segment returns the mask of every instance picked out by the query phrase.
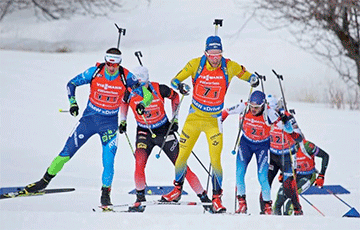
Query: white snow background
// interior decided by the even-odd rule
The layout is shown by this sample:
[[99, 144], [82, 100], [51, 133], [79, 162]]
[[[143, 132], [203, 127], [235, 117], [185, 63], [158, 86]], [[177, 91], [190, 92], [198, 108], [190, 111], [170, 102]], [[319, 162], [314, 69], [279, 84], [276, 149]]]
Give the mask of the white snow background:
[[[360, 211], [360, 113], [356, 111], [330, 109], [327, 105], [295, 102], [296, 93], [304, 89], [322, 92], [321, 86], [329, 76], [335, 76], [334, 72], [308, 54], [286, 42], [287, 32], [267, 32], [252, 19], [241, 32], [237, 33], [248, 17], [238, 7], [233, 0], [211, 1], [190, 0], [176, 1], [153, 0], [149, 6], [146, 1], [136, 1], [126, 4], [128, 10], [109, 14], [107, 18], [75, 17], [69, 20], [43, 21], [33, 17], [31, 12], [10, 15], [0, 23], [0, 75], [1, 82], [0, 99], [0, 187], [22, 186], [40, 179], [53, 159], [61, 150], [69, 134], [79, 118], [74, 118], [67, 113], [60, 113], [58, 109], [68, 109], [69, 103], [67, 98], [66, 85], [71, 78], [103, 59], [105, 50], [117, 45], [118, 33], [113, 23], [126, 30], [126, 35], [121, 37], [120, 49], [123, 53], [123, 66], [131, 70], [139, 64], [133, 52], [142, 51], [142, 63], [149, 68], [151, 80], [169, 85], [171, 79], [191, 59], [202, 55], [206, 37], [214, 34], [214, 18], [224, 18], [223, 27], [219, 28], [219, 35], [223, 38], [224, 56], [243, 64], [251, 73], [255, 71], [266, 76], [265, 89], [266, 93], [281, 95], [277, 78], [271, 73], [272, 68], [284, 76], [283, 84], [289, 108], [295, 109], [298, 122], [307, 139], [313, 142], [330, 154], [330, 160], [325, 179], [327, 185], [341, 185], [350, 191], [350, 195], [339, 195], [339, 197]], [[360, 229], [360, 218], [342, 218], [350, 208], [332, 195], [318, 195], [306, 196], [326, 217], [322, 216], [300, 197], [305, 215], [300, 217], [266, 216], [259, 215], [259, 198], [260, 187], [257, 179], [255, 157], [251, 162], [246, 173], [246, 185], [249, 216], [204, 214], [201, 206], [148, 206], [144, 213], [105, 213], [91, 211], [99, 205], [102, 168], [100, 139], [95, 135], [83, 146], [52, 181], [47, 188], [76, 187], [75, 192], [34, 197], [0, 200], [0, 229], [198, 229]], [[134, 159], [125, 137], [121, 134], [115, 164], [115, 173], [111, 198], [114, 204], [133, 203], [136, 197], [127, 193], [134, 188]], [[231, 154], [237, 133], [238, 116], [230, 116], [224, 124], [224, 146], [222, 156], [224, 176], [223, 184], [224, 194], [222, 199], [229, 212], [234, 212], [235, 156]], [[147, 185], [170, 186], [174, 178], [174, 167], [164, 155], [156, 159], [159, 148], [155, 147], [149, 159], [146, 170]], [[246, 82], [234, 79], [231, 83], [225, 102], [226, 108], [248, 98], [249, 87]], [[202, 133], [193, 150], [207, 168], [209, 164], [206, 136]], [[206, 188], [207, 174], [192, 155], [187, 162]], [[81, 111], [85, 108], [90, 87], [86, 85], [77, 88], [76, 95]], [[180, 112], [180, 129], [186, 118], [191, 97], [185, 97]], [[128, 132], [131, 142], [135, 142], [135, 124], [133, 116], [129, 111], [128, 122]], [[190, 195], [181, 197], [183, 201], [199, 201], [186, 181], [184, 188]], [[272, 187], [272, 199], [275, 199], [279, 183], [275, 180]], [[66, 47], [74, 52], [64, 53], [48, 52]], [[159, 196], [147, 196], [147, 200], [159, 199]], [[170, 115], [170, 102], [166, 101], [167, 109]]]

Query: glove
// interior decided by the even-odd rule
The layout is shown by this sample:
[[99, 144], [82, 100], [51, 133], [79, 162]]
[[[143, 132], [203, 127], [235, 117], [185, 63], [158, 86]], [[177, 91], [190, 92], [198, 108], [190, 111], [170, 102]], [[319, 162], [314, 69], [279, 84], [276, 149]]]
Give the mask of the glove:
[[178, 85], [178, 89], [180, 93], [186, 96], [187, 95], [189, 95], [190, 91], [190, 86], [184, 83], [179, 83]]
[[319, 174], [314, 184], [316, 186], [319, 188], [322, 188], [324, 184], [324, 175], [320, 174]]
[[283, 181], [283, 175], [281, 172], [278, 177], [278, 180], [281, 184]]
[[224, 122], [227, 117], [228, 117], [229, 113], [224, 109], [223, 111], [222, 109], [221, 118], [221, 122]]
[[120, 122], [119, 129], [120, 134], [125, 133], [126, 132], [127, 124], [125, 120], [123, 120]]
[[174, 119], [174, 121], [171, 127], [170, 131], [175, 133], [176, 132], [177, 132], [179, 127], [178, 124], [178, 120], [176, 119]]
[[69, 111], [72, 116], [76, 117], [79, 113], [79, 108], [76, 102], [74, 104], [73, 102], [70, 106], [70, 110]]
[[143, 103], [139, 102], [141, 103], [137, 104], [136, 108], [136, 112], [140, 115], [143, 115], [145, 110], [145, 105], [144, 107]]
[[292, 118], [291, 114], [290, 116], [283, 114], [280, 116], [282, 122], [285, 124]]
[[250, 79], [250, 83], [251, 87], [252, 87], [256, 88], [259, 84], [259, 78], [257, 77], [258, 76], [252, 75]]

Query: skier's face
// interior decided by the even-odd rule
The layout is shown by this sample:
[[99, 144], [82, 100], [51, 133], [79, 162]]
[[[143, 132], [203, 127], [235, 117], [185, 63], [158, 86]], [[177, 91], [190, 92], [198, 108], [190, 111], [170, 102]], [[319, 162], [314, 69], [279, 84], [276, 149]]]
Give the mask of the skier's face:
[[250, 102], [250, 111], [253, 116], [257, 116], [260, 115], [261, 112], [263, 107], [263, 103], [262, 105], [252, 104]]
[[211, 66], [215, 68], [219, 66], [221, 61], [222, 55], [222, 51], [220, 50], [207, 50], [209, 51], [205, 51], [205, 56], [206, 54], [207, 59]]
[[114, 63], [106, 62], [106, 66], [107, 72], [111, 75], [115, 74], [119, 68], [119, 64], [118, 63]]

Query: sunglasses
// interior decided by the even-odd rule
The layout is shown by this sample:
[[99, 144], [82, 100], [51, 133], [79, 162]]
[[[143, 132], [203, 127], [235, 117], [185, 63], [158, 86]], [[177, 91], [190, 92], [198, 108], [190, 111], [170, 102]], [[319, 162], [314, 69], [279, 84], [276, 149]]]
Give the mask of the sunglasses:
[[205, 52], [208, 57], [211, 58], [220, 58], [222, 55], [222, 53], [212, 54], [207, 53], [209, 52]]
[[261, 105], [255, 104], [251, 104], [250, 102], [250, 107], [255, 108], [261, 108], [264, 104], [265, 103], [259, 104]]
[[119, 63], [114, 63], [106, 62], [106, 65], [110, 67], [119, 67]]

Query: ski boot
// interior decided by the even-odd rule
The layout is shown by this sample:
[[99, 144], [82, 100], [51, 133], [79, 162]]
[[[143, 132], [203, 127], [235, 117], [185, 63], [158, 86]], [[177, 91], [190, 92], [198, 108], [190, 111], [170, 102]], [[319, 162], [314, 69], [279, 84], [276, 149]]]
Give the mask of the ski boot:
[[111, 209], [112, 204], [110, 198], [111, 187], [104, 187], [104, 185], [101, 189], [102, 192], [100, 202], [101, 200], [101, 207], [103, 210], [104, 211], [113, 211], [112, 207]]
[[212, 212], [215, 213], [222, 213], [226, 212], [226, 208], [222, 205], [221, 196], [222, 198], [222, 190], [218, 191], [213, 191], [212, 204]]
[[246, 195], [241, 195], [243, 196], [238, 195], [237, 197], [239, 205], [239, 209], [235, 211], [237, 212], [234, 213], [246, 214], [247, 212], [247, 206], [246, 199]]
[[212, 203], [212, 202], [207, 195], [207, 191], [205, 189], [204, 192], [200, 194], [197, 194], [197, 195], [200, 199], [202, 203], [208, 203], [210, 204], [208, 205], [203, 205], [203, 206], [205, 210], [210, 212], [211, 210], [212, 205], [209, 203]]
[[43, 177], [38, 181], [34, 183], [27, 185], [24, 189], [19, 192], [19, 194], [24, 194], [35, 193], [43, 191], [47, 186], [53, 177], [55, 177], [55, 175], [50, 175], [46, 170], [46, 172]]
[[265, 206], [264, 213], [266, 215], [271, 215], [273, 214], [272, 209], [272, 202], [271, 200], [269, 201], [263, 201], [265, 202]]
[[174, 181], [174, 188], [170, 193], [166, 194], [161, 197], [160, 202], [178, 202], [181, 198], [183, 183], [182, 181], [182, 183]]
[[284, 215], [292, 215], [294, 211], [294, 207], [290, 199], [286, 202], [285, 206]]
[[145, 194], [145, 190], [136, 190], [136, 197], [137, 197], [135, 202], [133, 206], [129, 207], [128, 211], [131, 212], [144, 212], [146, 205], [142, 205], [141, 202], [145, 202], [146, 201]]
[[303, 213], [302, 209], [298, 210], [294, 210], [294, 214], [295, 216], [299, 216], [303, 215]]

